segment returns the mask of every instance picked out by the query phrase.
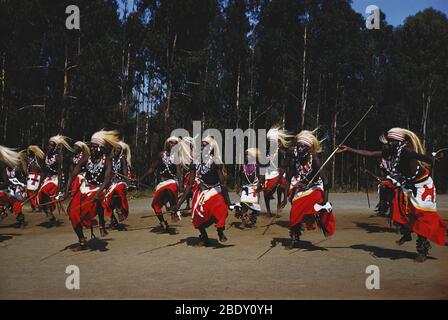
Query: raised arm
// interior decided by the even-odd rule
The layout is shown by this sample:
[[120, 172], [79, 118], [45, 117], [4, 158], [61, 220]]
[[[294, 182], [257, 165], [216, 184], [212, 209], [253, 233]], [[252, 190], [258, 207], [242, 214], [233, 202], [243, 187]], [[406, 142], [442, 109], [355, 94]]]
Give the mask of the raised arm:
[[359, 149], [355, 149], [348, 146], [343, 145], [338, 148], [338, 153], [347, 152], [347, 151], [355, 154], [367, 157], [381, 158], [383, 155], [382, 151], [372, 151]]
[[159, 165], [160, 165], [161, 161], [160, 157], [158, 157], [151, 165], [147, 172], [141, 177], [140, 176], [139, 182], [143, 182], [146, 178], [154, 173]]

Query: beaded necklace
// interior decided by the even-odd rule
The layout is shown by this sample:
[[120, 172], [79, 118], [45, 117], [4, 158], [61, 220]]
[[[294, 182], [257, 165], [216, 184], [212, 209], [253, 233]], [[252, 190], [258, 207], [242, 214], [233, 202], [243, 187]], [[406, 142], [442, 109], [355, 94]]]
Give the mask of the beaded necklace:
[[98, 180], [104, 171], [106, 160], [106, 155], [103, 155], [99, 161], [95, 162], [93, 162], [91, 157], [89, 157], [87, 163], [86, 167], [88, 174], [89, 172], [90, 179], [89, 183], [98, 184], [102, 182]]
[[305, 164], [301, 164], [298, 154], [297, 148], [294, 148], [294, 160], [297, 174], [295, 175], [298, 179], [298, 181], [306, 181], [306, 180], [313, 170], [312, 165], [313, 158], [312, 154], [309, 154], [308, 160]]
[[72, 161], [74, 165], [77, 165], [83, 156], [84, 155], [82, 151], [80, 152], [73, 157]]
[[[244, 164], [243, 167], [243, 172], [247, 181], [251, 184], [255, 184], [258, 183], [258, 178], [256, 175], [256, 168], [255, 164]], [[251, 176], [253, 179], [248, 178]]]
[[30, 170], [32, 165], [35, 164], [39, 169], [41, 168], [37, 160], [36, 156], [33, 157], [27, 156], [26, 160], [27, 164], [27, 168], [29, 172]]
[[164, 175], [167, 171], [169, 175], [170, 176], [174, 178], [177, 175], [171, 171], [171, 167], [173, 164], [174, 159], [174, 155], [172, 155], [168, 156], [168, 152], [166, 151], [164, 151], [162, 158], [162, 164], [163, 166], [160, 172], [160, 175]]
[[48, 170], [52, 173], [56, 173], [58, 172], [57, 168], [55, 168], [52, 166], [56, 163], [57, 159], [56, 157], [58, 153], [54, 152], [49, 155], [47, 154], [45, 158], [45, 164]]
[[122, 150], [121, 152], [117, 159], [115, 157], [112, 159], [113, 171], [115, 173], [119, 173], [121, 170], [121, 161], [123, 157], [124, 156]]
[[416, 171], [414, 175], [410, 177], [405, 177], [398, 171], [398, 167], [400, 163], [403, 149], [407, 146], [405, 143], [400, 142], [397, 148], [396, 154], [388, 157], [382, 160], [380, 167], [386, 171], [390, 175], [395, 179], [401, 182], [408, 182], [413, 180], [417, 177], [421, 167], [418, 164]]
[[196, 166], [196, 175], [200, 178], [206, 174], [211, 171], [211, 166], [213, 162], [213, 158], [210, 156], [209, 155], [207, 162], [203, 163], [203, 162], [198, 163]]

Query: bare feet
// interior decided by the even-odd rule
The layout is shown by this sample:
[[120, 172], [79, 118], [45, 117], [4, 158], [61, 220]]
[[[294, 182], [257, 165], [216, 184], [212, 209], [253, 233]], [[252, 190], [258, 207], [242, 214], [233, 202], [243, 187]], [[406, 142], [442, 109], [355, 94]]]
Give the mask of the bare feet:
[[103, 227], [100, 227], [100, 236], [103, 237], [107, 236], [108, 234], [107, 230]]

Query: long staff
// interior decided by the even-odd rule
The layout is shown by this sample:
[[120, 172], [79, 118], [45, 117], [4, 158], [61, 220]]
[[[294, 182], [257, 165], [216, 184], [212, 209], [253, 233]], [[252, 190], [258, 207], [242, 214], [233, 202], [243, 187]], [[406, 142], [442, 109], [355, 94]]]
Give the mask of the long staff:
[[345, 142], [351, 135], [359, 125], [366, 117], [371, 110], [372, 110], [374, 106], [372, 105], [365, 113], [363, 116], [356, 124], [352, 129], [340, 143], [330, 155], [315, 174], [309, 182], [307, 186], [308, 188], [314, 180], [319, 174], [325, 166], [331, 159], [336, 153], [340, 146], [344, 144]]

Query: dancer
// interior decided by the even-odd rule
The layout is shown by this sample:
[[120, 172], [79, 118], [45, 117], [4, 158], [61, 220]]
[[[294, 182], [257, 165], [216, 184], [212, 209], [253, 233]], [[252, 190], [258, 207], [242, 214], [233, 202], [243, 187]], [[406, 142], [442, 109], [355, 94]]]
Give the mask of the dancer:
[[320, 143], [312, 131], [303, 130], [295, 136], [296, 145], [288, 162], [287, 171], [287, 183], [282, 207], [286, 206], [287, 198], [287, 194], [289, 193], [291, 203], [290, 218], [289, 222], [291, 242], [289, 248], [293, 248], [298, 245], [302, 231], [302, 224], [305, 223], [308, 230], [315, 229], [314, 224], [317, 223], [317, 227], [321, 229], [325, 236], [330, 236], [334, 233], [335, 227], [335, 222], [331, 206], [328, 200], [329, 187], [327, 177], [322, 171], [313, 179], [320, 168], [321, 164], [317, 154], [321, 152]]
[[42, 168], [42, 163], [45, 157], [45, 153], [36, 145], [30, 145], [25, 151], [25, 161], [27, 169], [27, 188], [27, 196], [30, 202], [31, 207], [32, 211], [41, 211], [38, 205], [37, 197], [37, 193], [41, 184], [42, 180], [43, 173]]
[[65, 137], [57, 134], [49, 139], [46, 151], [43, 170], [45, 178], [38, 192], [38, 200], [39, 206], [46, 214], [51, 223], [55, 223], [56, 219], [53, 213], [56, 207], [56, 202], [59, 197], [59, 192], [63, 190], [63, 148], [73, 152], [72, 148], [68, 144]]
[[339, 151], [344, 152], [348, 151], [363, 156], [380, 158], [385, 159], [383, 168], [387, 171], [387, 178], [389, 185], [394, 187], [394, 195], [392, 203], [392, 220], [401, 225], [402, 236], [397, 242], [398, 246], [412, 240], [411, 232], [415, 232], [417, 236], [416, 248], [418, 254], [415, 261], [422, 262], [426, 260], [431, 247], [428, 239], [440, 245], [445, 245], [446, 224], [436, 212], [436, 190], [428, 168], [428, 164], [433, 164], [436, 159], [430, 156], [425, 155], [425, 150], [419, 138], [411, 131], [400, 128], [392, 128], [387, 132], [387, 136], [379, 138], [383, 144], [383, 151], [371, 151], [354, 149], [347, 146], [341, 146]]
[[286, 182], [285, 174], [286, 160], [286, 154], [288, 146], [288, 141], [292, 136], [278, 126], [275, 126], [269, 130], [267, 134], [268, 142], [268, 150], [270, 150], [272, 145], [276, 143], [278, 147], [274, 150], [274, 153], [268, 155], [269, 163], [267, 166], [263, 166], [265, 171], [264, 175], [261, 176], [261, 181], [263, 185], [264, 197], [268, 216], [272, 216], [270, 205], [270, 200], [273, 199], [273, 194], [277, 191], [277, 211], [276, 216], [279, 216], [280, 205], [282, 202], [282, 194], [284, 193]]
[[[156, 190], [153, 196], [152, 207], [158, 219], [163, 232], [169, 232], [169, 226], [163, 215], [162, 210], [169, 203], [171, 211], [176, 206], [178, 198], [178, 193], [183, 192], [182, 171], [182, 166], [187, 166], [191, 163], [190, 151], [190, 147], [187, 140], [172, 136], [165, 140], [164, 150], [160, 152], [158, 157], [152, 164], [146, 173], [139, 179], [139, 183], [143, 183], [147, 177], [155, 173], [157, 182]], [[177, 210], [172, 211], [172, 220], [177, 220], [176, 214]], [[176, 145], [177, 151], [173, 149]]]
[[20, 183], [16, 176], [17, 170], [19, 170], [22, 165], [21, 155], [12, 149], [4, 146], [0, 146], [0, 167], [2, 180], [0, 183], [0, 206], [4, 208], [2, 215], [3, 219], [7, 214], [5, 209], [9, 209], [16, 215], [16, 219], [20, 228], [25, 228], [25, 217], [22, 211], [22, 204], [26, 190], [24, 184]]
[[[91, 155], [90, 154], [90, 150], [87, 144], [81, 141], [76, 141], [73, 148], [74, 155], [70, 164], [69, 173], [69, 180], [72, 176], [73, 170], [83, 157]], [[80, 174], [84, 174], [85, 172], [85, 166], [81, 167], [79, 175]]]
[[194, 227], [200, 231], [199, 241], [196, 246], [209, 246], [210, 244], [206, 228], [215, 222], [220, 243], [228, 240], [224, 234], [226, 220], [228, 213], [228, 208], [231, 204], [226, 184], [225, 168], [222, 162], [220, 149], [215, 139], [209, 135], [201, 141], [202, 156], [200, 160], [196, 160], [197, 165], [191, 164], [191, 169], [194, 174], [196, 179], [192, 179], [185, 192], [174, 209], [176, 211], [182, 204], [190, 190], [193, 190], [192, 213], [192, 222]]
[[114, 209], [119, 209], [118, 218], [121, 223], [123, 221], [128, 218], [129, 208], [127, 196], [127, 191], [129, 183], [129, 170], [131, 162], [131, 151], [129, 145], [119, 140], [118, 146], [115, 150], [112, 160], [113, 172], [112, 183], [108, 189], [104, 202], [105, 214], [111, 221], [111, 227], [118, 230], [119, 226], [117, 219], [114, 214]]
[[[70, 178], [65, 191], [65, 197], [69, 194], [70, 185], [72, 199], [68, 207], [68, 212], [74, 231], [78, 237], [80, 246], [75, 250], [83, 250], [87, 248], [87, 241], [83, 233], [83, 227], [90, 227], [92, 231], [95, 216], [98, 215], [100, 232], [102, 238], [108, 234], [105, 227], [103, 202], [105, 194], [105, 191], [110, 184], [112, 176], [112, 164], [111, 155], [112, 149], [118, 147], [119, 138], [117, 131], [110, 131], [100, 130], [92, 135], [90, 146], [91, 154], [83, 156], [74, 168], [72, 176]], [[84, 175], [79, 174], [83, 165], [86, 170]]]
[[245, 151], [244, 158], [245, 163], [243, 165], [238, 178], [237, 185], [237, 194], [241, 194], [240, 203], [235, 205], [236, 212], [235, 216], [243, 221], [243, 226], [248, 228], [252, 227], [256, 224], [257, 216], [261, 210], [258, 194], [262, 187], [260, 180], [258, 179], [259, 173], [257, 162], [259, 155], [258, 149], [254, 148], [250, 148]]

